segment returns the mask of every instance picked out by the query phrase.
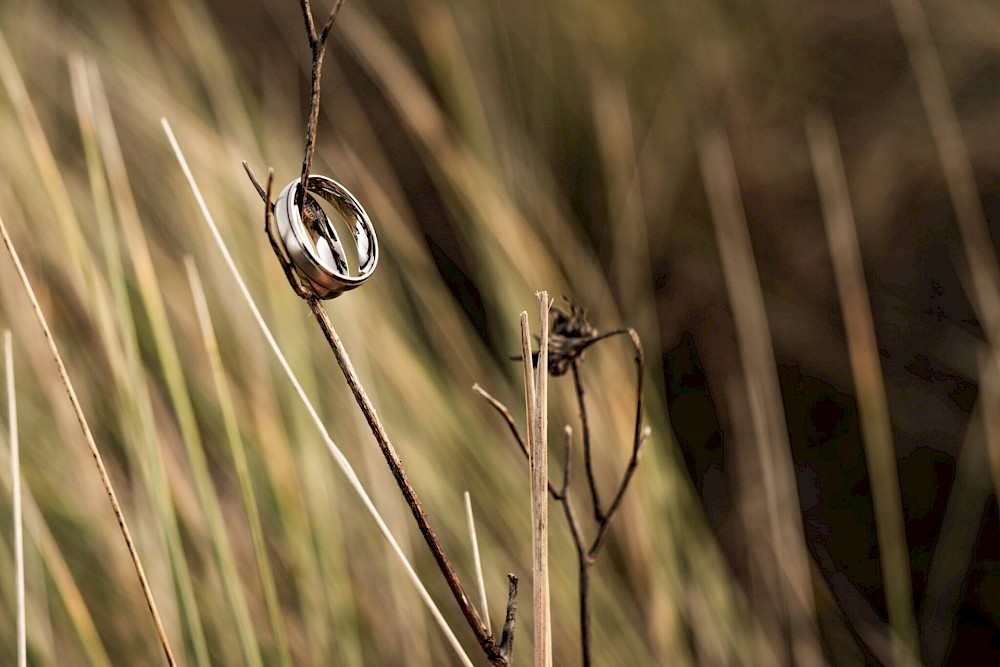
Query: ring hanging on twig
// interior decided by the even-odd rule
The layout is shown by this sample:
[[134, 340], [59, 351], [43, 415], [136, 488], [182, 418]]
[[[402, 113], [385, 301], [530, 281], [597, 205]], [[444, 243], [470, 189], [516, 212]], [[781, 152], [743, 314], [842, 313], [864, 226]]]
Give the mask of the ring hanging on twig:
[[[363, 284], [374, 272], [378, 259], [378, 245], [375, 230], [369, 217], [355, 197], [339, 183], [325, 176], [310, 175], [307, 181], [307, 189], [302, 209], [296, 203], [300, 181], [297, 177], [282, 190], [275, 205], [275, 217], [278, 231], [286, 253], [298, 273], [320, 299], [329, 299]], [[313, 195], [317, 195], [333, 205], [347, 222], [357, 247], [358, 271], [356, 275], [351, 275], [345, 251], [334, 226]]]

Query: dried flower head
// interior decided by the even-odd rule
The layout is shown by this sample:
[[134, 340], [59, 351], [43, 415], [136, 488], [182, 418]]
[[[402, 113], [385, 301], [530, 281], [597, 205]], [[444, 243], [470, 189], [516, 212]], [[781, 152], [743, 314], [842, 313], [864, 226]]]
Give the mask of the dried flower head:
[[554, 319], [550, 328], [549, 337], [549, 347], [548, 370], [551, 375], [556, 376], [564, 375], [569, 369], [574, 359], [580, 358], [591, 341], [598, 335], [597, 331], [587, 320], [587, 310], [568, 297], [564, 297], [569, 305], [569, 313], [558, 307], [552, 307]]

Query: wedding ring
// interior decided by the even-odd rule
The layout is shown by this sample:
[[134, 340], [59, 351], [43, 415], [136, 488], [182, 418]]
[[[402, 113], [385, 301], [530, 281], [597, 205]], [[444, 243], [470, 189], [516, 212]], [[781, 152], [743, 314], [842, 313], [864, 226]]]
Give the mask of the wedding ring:
[[[300, 180], [296, 178], [282, 190], [275, 205], [275, 217], [278, 231], [286, 253], [300, 276], [312, 289], [318, 298], [329, 299], [363, 284], [374, 273], [378, 260], [378, 242], [372, 222], [357, 199], [341, 184], [325, 176], [309, 175], [302, 210], [297, 203]], [[348, 259], [335, 228], [316, 200], [315, 195], [329, 202], [347, 222], [356, 245], [358, 261], [357, 274], [351, 275]]]

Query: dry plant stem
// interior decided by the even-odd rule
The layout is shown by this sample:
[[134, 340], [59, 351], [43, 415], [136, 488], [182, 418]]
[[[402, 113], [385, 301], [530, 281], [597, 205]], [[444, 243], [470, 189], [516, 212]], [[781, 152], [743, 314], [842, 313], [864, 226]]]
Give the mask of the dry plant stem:
[[[527, 314], [521, 314], [522, 356], [524, 366], [526, 403], [533, 403], [534, 409], [529, 411], [530, 475], [533, 565], [534, 651], [535, 667], [550, 667], [552, 660], [551, 637], [551, 617], [549, 599], [548, 547], [548, 513], [547, 412], [548, 326], [550, 303], [547, 293], [543, 291], [538, 294], [540, 309], [540, 347], [537, 363], [537, 376], [532, 371], [532, 356], [530, 352], [530, 335]], [[531, 391], [532, 380], [536, 390]]]
[[23, 533], [18, 428], [13, 362], [12, 336], [10, 330], [4, 330], [4, 351], [8, 405], [8, 420], [10, 441], [12, 501], [13, 518], [16, 604], [17, 661], [18, 667], [26, 667], [26, 618]]
[[513, 667], [513, 643], [516, 624], [517, 595], [518, 587], [518, 578], [513, 574], [508, 574], [509, 586], [508, 600], [506, 610], [504, 627], [503, 627], [499, 649], [500, 653], [506, 660], [509, 667]]
[[177, 665], [168, 640], [150, 587], [129, 529], [106, 468], [63, 361], [42, 311], [3, 221], [0, 218], [0, 233], [7, 248], [57, 366], [59, 374], [66, 389], [79, 424], [86, 440], [125, 541], [167, 661], [170, 666]]
[[579, 615], [582, 661], [583, 666], [589, 666], [592, 660], [591, 651], [589, 576], [591, 566], [595, 560], [589, 556], [584, 538], [570, 499], [570, 487], [572, 428], [567, 425], [564, 431], [564, 479], [559, 498], [572, 534], [578, 557], [578, 575]]
[[355, 371], [344, 346], [318, 299], [309, 296], [306, 300], [329, 344], [351, 390], [386, 460], [402, 494], [457, 603], [491, 664], [498, 666], [508, 664], [469, 598], [459, 577], [430, 523], [375, 410]]
[[320, 33], [317, 34], [311, 7], [310, 0], [300, 0], [304, 20], [312, 56], [310, 103], [310, 115], [307, 123], [306, 142], [303, 158], [300, 186], [297, 195], [297, 204], [301, 209], [306, 191], [307, 179], [310, 172], [314, 155], [320, 104], [320, 86], [323, 60], [326, 44], [330, 31], [344, 1], [337, 0]]
[[594, 520], [598, 522], [602, 521], [603, 515], [600, 498], [593, 471], [590, 431], [585, 399], [585, 392], [582, 382], [579, 356], [572, 360], [571, 367], [575, 390], [577, 395], [582, 434], [585, 469], [591, 498]]

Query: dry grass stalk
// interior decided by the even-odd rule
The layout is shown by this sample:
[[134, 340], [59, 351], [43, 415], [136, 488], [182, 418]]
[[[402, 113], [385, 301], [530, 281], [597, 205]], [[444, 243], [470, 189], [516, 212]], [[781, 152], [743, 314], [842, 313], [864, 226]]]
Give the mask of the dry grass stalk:
[[21, 480], [17, 415], [14, 376], [12, 336], [10, 330], [5, 330], [3, 335], [7, 397], [8, 399], [8, 418], [10, 445], [13, 526], [14, 539], [15, 587], [17, 659], [18, 667], [27, 667], [26, 651], [26, 619], [23, 532], [21, 497]]
[[8, 233], [6, 226], [0, 217], [0, 233], [17, 271], [22, 285], [30, 301], [37, 320], [57, 366], [60, 377], [69, 397], [79, 424], [87, 443], [122, 533], [149, 609], [160, 642], [168, 664], [172, 666], [176, 664], [175, 659], [143, 567], [112, 483], [63, 361], [37, 299]]
[[477, 537], [470, 492], [464, 491], [464, 501], [471, 544], [473, 552], [473, 556], [478, 590], [480, 597], [481, 611], [481, 615], [488, 631], [492, 634], [492, 630], [487, 599], [478, 539]]
[[530, 484], [532, 537], [533, 606], [534, 614], [534, 664], [538, 667], [550, 667], [552, 663], [551, 622], [548, 559], [548, 475], [547, 430], [548, 320], [551, 304], [547, 292], [543, 291], [537, 294], [540, 304], [540, 347], [537, 359], [537, 372], [533, 372], [530, 342], [530, 328], [526, 311], [521, 313], [522, 354], [525, 382], [525, 396], [528, 416]]
[[834, 126], [829, 115], [816, 113], [807, 117], [806, 126], [813, 166], [819, 191], [835, 278], [841, 303], [863, 436], [863, 443], [871, 482], [883, 581], [890, 624], [893, 631], [894, 664], [901, 666], [917, 662], [919, 654], [917, 627], [913, 609], [913, 596], [896, 457], [880, 359], [856, 227]]

